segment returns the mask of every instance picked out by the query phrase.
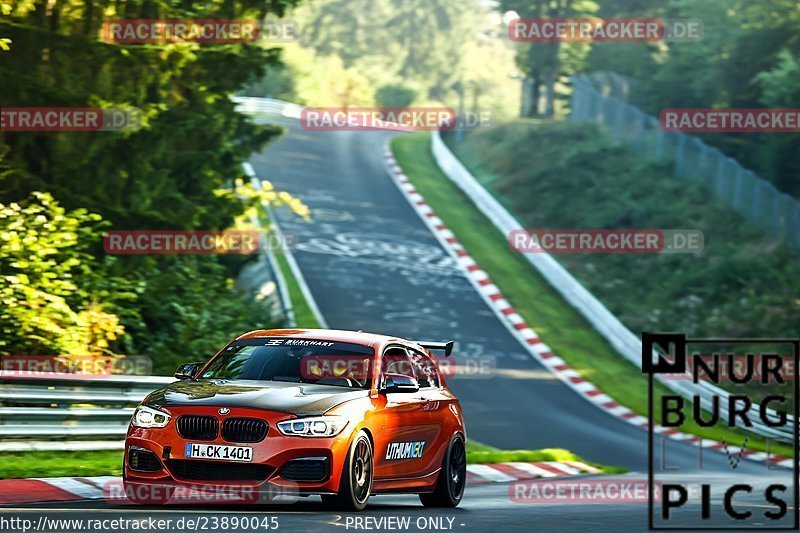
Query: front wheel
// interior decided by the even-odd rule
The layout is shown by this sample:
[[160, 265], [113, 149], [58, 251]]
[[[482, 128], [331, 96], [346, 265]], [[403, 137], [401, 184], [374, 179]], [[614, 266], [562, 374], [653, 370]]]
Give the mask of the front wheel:
[[459, 435], [452, 440], [443, 460], [443, 464], [438, 479], [436, 489], [431, 493], [424, 493], [419, 495], [420, 500], [423, 505], [429, 507], [454, 507], [458, 506], [463, 496], [466, 483], [466, 454], [464, 441]]
[[354, 439], [349, 451], [343, 470], [338, 493], [334, 495], [322, 495], [323, 502], [342, 510], [361, 511], [366, 508], [372, 487], [373, 477], [373, 456], [372, 445], [365, 432], [361, 429]]

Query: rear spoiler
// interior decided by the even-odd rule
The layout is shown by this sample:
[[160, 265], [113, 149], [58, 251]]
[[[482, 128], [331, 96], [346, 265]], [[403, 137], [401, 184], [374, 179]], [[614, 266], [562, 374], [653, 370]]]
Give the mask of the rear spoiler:
[[451, 355], [454, 345], [454, 341], [441, 342], [417, 341], [412, 341], [429, 351], [434, 350], [444, 350], [445, 357]]

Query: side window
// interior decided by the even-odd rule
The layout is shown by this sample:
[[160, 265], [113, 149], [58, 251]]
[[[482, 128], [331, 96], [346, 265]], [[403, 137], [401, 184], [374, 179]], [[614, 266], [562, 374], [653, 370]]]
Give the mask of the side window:
[[436, 363], [427, 355], [414, 349], [409, 349], [411, 363], [416, 377], [421, 388], [430, 387], [438, 387], [440, 386]]
[[394, 347], [396, 348], [390, 348], [384, 353], [383, 360], [383, 374], [399, 374], [410, 377], [415, 377], [409, 357], [405, 349]]

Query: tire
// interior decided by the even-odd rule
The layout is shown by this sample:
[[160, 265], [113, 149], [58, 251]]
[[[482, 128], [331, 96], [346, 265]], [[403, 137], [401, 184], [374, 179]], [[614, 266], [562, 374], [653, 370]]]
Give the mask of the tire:
[[374, 467], [372, 443], [364, 431], [360, 430], [353, 439], [342, 473], [339, 490], [336, 495], [322, 495], [322, 502], [339, 510], [350, 511], [361, 511], [365, 509], [372, 489]]
[[430, 493], [419, 494], [420, 502], [427, 507], [454, 507], [458, 506], [463, 496], [466, 483], [466, 454], [464, 440], [459, 435], [452, 439], [445, 455], [435, 490]]

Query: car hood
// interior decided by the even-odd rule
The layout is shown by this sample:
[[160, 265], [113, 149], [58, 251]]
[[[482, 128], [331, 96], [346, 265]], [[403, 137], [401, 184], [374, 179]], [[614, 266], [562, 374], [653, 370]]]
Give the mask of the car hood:
[[209, 380], [200, 381], [178, 381], [151, 393], [145, 400], [146, 405], [166, 407], [175, 406], [216, 406], [252, 408], [305, 416], [319, 415], [344, 402], [369, 396], [369, 390], [356, 390], [337, 386], [278, 382]]

